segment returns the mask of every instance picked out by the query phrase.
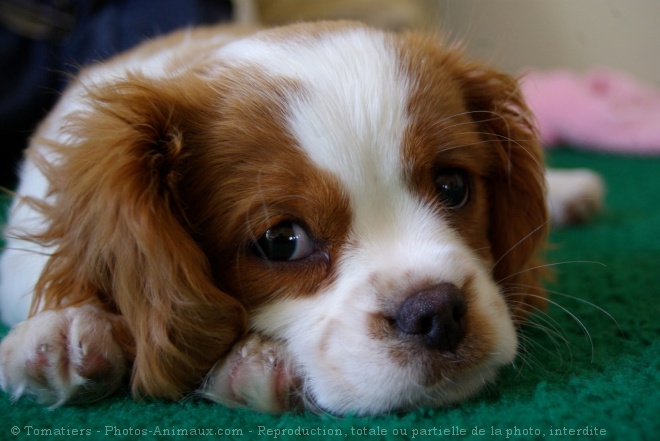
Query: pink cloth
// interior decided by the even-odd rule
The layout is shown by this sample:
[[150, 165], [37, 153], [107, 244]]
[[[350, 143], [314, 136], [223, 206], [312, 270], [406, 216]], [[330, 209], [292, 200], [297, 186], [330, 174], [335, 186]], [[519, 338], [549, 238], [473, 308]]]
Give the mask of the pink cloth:
[[582, 75], [566, 70], [548, 72], [532, 71], [523, 77], [521, 83], [523, 93], [537, 120], [542, 142], [548, 147], [561, 142], [604, 151], [646, 154], [660, 154], [660, 91], [650, 86], [642, 84], [624, 74], [606, 70], [595, 70]]

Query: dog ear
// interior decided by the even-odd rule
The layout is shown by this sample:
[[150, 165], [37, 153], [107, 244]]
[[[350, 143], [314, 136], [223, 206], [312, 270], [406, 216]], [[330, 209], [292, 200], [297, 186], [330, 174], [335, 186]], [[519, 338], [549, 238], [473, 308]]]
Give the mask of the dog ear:
[[464, 64], [460, 77], [464, 87], [464, 94], [467, 106], [479, 128], [482, 138], [492, 146], [498, 158], [490, 176], [490, 237], [494, 261], [493, 272], [495, 280], [502, 287], [515, 319], [521, 321], [533, 310], [546, 307], [545, 292], [540, 281], [544, 272], [539, 269], [543, 265], [538, 253], [545, 242], [548, 228], [548, 218], [546, 200], [545, 172], [542, 149], [532, 122], [533, 118], [523, 99], [516, 80], [509, 76], [486, 68], [478, 64]]
[[200, 116], [208, 113], [214, 92], [204, 81], [190, 74], [167, 80], [152, 80], [133, 75], [124, 80], [88, 90], [86, 100], [87, 110], [69, 116], [67, 144], [58, 144], [37, 138], [34, 142], [47, 142], [57, 161], [46, 162], [45, 157], [35, 159], [51, 182], [51, 204], [37, 204], [49, 221], [48, 230], [33, 239], [56, 246], [37, 285], [32, 311], [91, 303], [97, 304], [124, 317], [134, 338], [134, 362], [132, 384], [134, 394], [177, 399], [190, 390], [246, 330], [246, 313], [239, 302], [216, 287], [208, 259], [192, 237], [185, 211], [185, 195], [180, 194], [177, 184], [186, 169], [186, 158], [192, 154], [187, 135], [192, 131], [200, 129]]

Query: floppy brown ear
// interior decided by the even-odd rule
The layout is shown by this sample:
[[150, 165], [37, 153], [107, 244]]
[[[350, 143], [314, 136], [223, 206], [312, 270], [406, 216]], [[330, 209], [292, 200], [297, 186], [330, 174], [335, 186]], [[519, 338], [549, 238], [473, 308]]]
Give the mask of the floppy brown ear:
[[238, 302], [215, 286], [207, 258], [190, 234], [184, 209], [185, 196], [178, 192], [178, 180], [186, 172], [186, 158], [193, 153], [187, 137], [210, 107], [209, 99], [215, 94], [204, 82], [191, 75], [168, 80], [148, 80], [137, 76], [89, 91], [90, 110], [71, 116], [70, 128], [74, 145], [51, 145], [62, 158], [56, 165], [46, 164], [44, 158], [36, 158], [52, 183], [51, 192], [58, 202], [40, 207], [50, 221], [50, 228], [35, 240], [57, 245], [38, 284], [33, 310], [92, 303], [123, 315], [133, 336], [135, 357], [132, 379], [133, 393], [176, 399], [192, 389], [246, 329], [245, 311]]
[[482, 138], [491, 145], [499, 159], [490, 174], [490, 239], [495, 263], [493, 268], [494, 278], [504, 289], [507, 301], [516, 319], [521, 321], [533, 310], [546, 307], [545, 292], [539, 281], [544, 272], [538, 269], [542, 264], [538, 254], [544, 244], [548, 229], [543, 154], [532, 121], [532, 116], [523, 99], [515, 79], [507, 75], [487, 69], [477, 64], [465, 64], [461, 75], [467, 105], [479, 127]]

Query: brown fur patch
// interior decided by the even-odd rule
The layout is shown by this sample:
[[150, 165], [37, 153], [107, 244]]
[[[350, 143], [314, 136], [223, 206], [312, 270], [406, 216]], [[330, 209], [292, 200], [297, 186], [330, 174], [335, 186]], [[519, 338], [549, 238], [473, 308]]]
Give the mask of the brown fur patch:
[[[258, 70], [247, 68], [230, 72], [223, 80], [221, 97], [215, 105], [219, 110], [204, 131], [193, 137], [192, 143], [200, 146], [197, 154], [189, 158], [182, 187], [188, 196], [186, 210], [200, 243], [210, 258], [217, 283], [243, 303], [249, 309], [276, 298], [304, 296], [317, 292], [322, 284], [328, 283], [342, 245], [346, 239], [350, 222], [349, 204], [336, 178], [314, 166], [287, 131], [285, 117], [287, 99], [293, 94], [305, 93], [290, 81], [261, 75]], [[269, 261], [253, 254], [250, 247], [264, 232], [282, 221], [298, 222], [314, 241], [315, 251], [309, 258], [296, 261]]]

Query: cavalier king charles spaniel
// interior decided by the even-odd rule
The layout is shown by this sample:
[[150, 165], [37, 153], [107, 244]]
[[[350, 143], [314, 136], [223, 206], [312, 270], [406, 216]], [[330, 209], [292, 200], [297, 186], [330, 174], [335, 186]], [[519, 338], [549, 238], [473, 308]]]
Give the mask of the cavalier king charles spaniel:
[[415, 33], [388, 33], [351, 22], [319, 22], [254, 32], [224, 27], [185, 30], [150, 42], [82, 72], [37, 130], [28, 149], [7, 230], [7, 245], [1, 261], [0, 305], [4, 322], [15, 325], [0, 346], [0, 386], [16, 399], [27, 394], [53, 406], [102, 399], [128, 380], [134, 395], [176, 400], [192, 392], [227, 405], [277, 412], [299, 407], [336, 414], [375, 414], [424, 406], [441, 406], [466, 398], [493, 380], [500, 367], [512, 364], [518, 349], [517, 326], [545, 304], [539, 256], [549, 224], [549, 212], [582, 216], [597, 207], [599, 182], [592, 174], [560, 176], [555, 205], [548, 210], [543, 159], [530, 115], [514, 79], [481, 64], [465, 60], [458, 47]]

